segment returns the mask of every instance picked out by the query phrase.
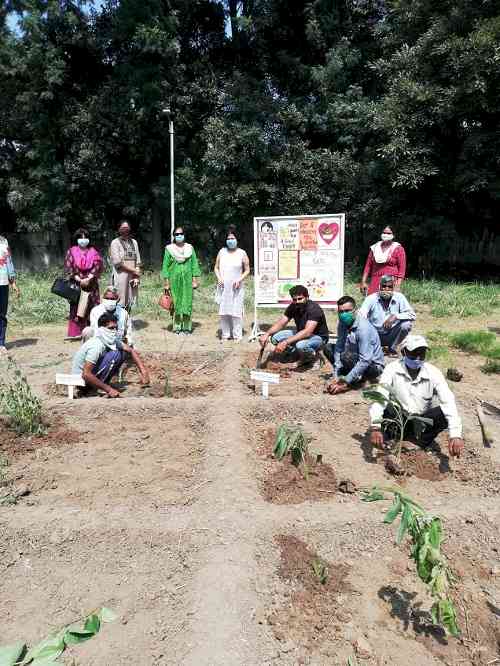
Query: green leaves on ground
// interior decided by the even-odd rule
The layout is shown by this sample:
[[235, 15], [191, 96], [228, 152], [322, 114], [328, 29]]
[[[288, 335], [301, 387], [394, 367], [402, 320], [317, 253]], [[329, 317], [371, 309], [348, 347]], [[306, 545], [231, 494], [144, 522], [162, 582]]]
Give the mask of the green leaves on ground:
[[117, 616], [112, 610], [103, 607], [99, 612], [95, 612], [86, 617], [84, 621], [70, 624], [41, 641], [28, 650], [26, 644], [21, 641], [8, 646], [0, 646], [0, 666], [43, 666], [51, 664], [61, 664], [57, 659], [69, 645], [74, 645], [90, 639], [96, 635], [100, 630], [102, 623], [114, 621]]
[[307, 457], [309, 444], [312, 438], [304, 432], [300, 426], [290, 426], [283, 423], [278, 429], [276, 436], [274, 451], [274, 456], [279, 460], [283, 459], [289, 453], [293, 464], [298, 467], [302, 464], [306, 479], [308, 475]]
[[418, 575], [423, 582], [427, 585], [430, 593], [436, 599], [431, 611], [434, 623], [440, 625], [449, 633], [455, 637], [459, 635], [459, 631], [455, 609], [452, 601], [449, 596], [450, 588], [454, 581], [453, 574], [441, 549], [443, 538], [443, 530], [441, 518], [427, 514], [421, 506], [397, 488], [391, 487], [379, 488], [375, 486], [370, 492], [365, 492], [364, 501], [375, 501], [386, 498], [385, 493], [393, 493], [393, 503], [384, 517], [384, 523], [391, 524], [400, 516], [400, 521], [396, 541], [399, 545], [406, 534], [410, 537], [412, 545], [410, 553], [411, 558], [415, 561]]
[[2, 381], [0, 388], [0, 411], [8, 417], [11, 427], [19, 434], [39, 435], [44, 434], [45, 430], [42, 421], [42, 402], [33, 392], [26, 378], [19, 369], [13, 360], [9, 359], [7, 363], [1, 367]]

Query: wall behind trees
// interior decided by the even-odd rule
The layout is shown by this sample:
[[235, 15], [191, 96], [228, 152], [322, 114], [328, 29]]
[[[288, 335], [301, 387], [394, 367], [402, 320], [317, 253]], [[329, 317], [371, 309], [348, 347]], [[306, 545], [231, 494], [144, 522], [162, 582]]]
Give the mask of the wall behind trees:
[[[112, 237], [115, 226], [124, 216], [137, 227], [157, 265], [170, 228], [167, 105], [175, 115], [176, 145], [177, 221], [188, 226], [190, 237], [207, 257], [213, 257], [222, 242], [225, 225], [235, 223], [240, 229], [243, 245], [250, 249], [252, 216], [347, 211], [350, 258], [364, 259], [368, 244], [375, 241], [385, 223], [394, 225], [398, 238], [408, 246], [412, 272], [491, 273], [499, 263], [498, 240], [500, 205], [500, 75], [498, 49], [500, 26], [498, 3], [458, 0], [430, 3], [426, 0], [262, 0], [225, 2], [210, 0], [110, 0], [97, 11], [89, 11], [86, 3], [67, 0], [9, 0], [0, 11], [0, 232], [22, 234], [12, 239], [27, 266], [42, 254], [43, 234], [50, 231], [49, 262], [66, 243], [72, 230], [85, 224], [100, 238]], [[18, 15], [20, 31], [8, 30], [7, 16]]]

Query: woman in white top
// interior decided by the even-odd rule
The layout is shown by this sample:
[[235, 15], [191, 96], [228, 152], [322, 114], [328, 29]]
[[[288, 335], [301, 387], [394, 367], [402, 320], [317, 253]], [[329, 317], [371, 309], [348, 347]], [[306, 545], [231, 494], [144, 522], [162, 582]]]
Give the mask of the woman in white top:
[[218, 254], [215, 265], [215, 274], [217, 278], [217, 287], [216, 300], [219, 305], [220, 322], [222, 339], [230, 339], [232, 330], [232, 336], [235, 341], [240, 341], [242, 337], [242, 330], [244, 310], [244, 291], [243, 282], [250, 272], [250, 265], [247, 253], [238, 247], [236, 235], [236, 229], [234, 225], [230, 225], [227, 230], [226, 241], [226, 247], [221, 249]]
[[112, 241], [110, 245], [109, 254], [110, 260], [113, 267], [113, 285], [118, 289], [119, 295], [119, 304], [130, 312], [132, 305], [137, 303], [139, 283], [140, 283], [141, 269], [142, 262], [137, 241], [131, 235], [131, 231], [130, 224], [124, 219], [119, 225], [118, 230], [119, 236]]

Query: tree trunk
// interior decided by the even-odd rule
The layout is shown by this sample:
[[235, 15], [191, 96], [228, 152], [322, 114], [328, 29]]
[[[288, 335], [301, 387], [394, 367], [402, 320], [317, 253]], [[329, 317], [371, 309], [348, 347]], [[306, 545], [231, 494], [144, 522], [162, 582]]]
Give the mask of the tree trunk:
[[154, 266], [156, 267], [160, 266], [163, 258], [163, 250], [164, 244], [163, 233], [162, 212], [160, 204], [157, 196], [155, 196], [153, 200], [152, 211], [152, 225], [151, 248], [151, 260]]

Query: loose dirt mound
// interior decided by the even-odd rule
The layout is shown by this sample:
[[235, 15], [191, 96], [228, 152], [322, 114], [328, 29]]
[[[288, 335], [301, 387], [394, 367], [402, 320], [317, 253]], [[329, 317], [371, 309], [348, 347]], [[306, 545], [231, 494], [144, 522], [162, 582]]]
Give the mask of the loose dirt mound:
[[262, 484], [262, 493], [266, 501], [277, 504], [297, 504], [308, 500], [327, 501], [336, 493], [336, 476], [333, 467], [326, 463], [318, 463], [313, 454], [307, 456], [305, 468], [302, 464], [298, 467], [292, 464], [290, 455], [285, 456], [282, 460], [275, 459], [273, 452], [276, 434], [276, 428], [265, 428], [261, 435], [262, 442], [256, 451], [266, 461], [264, 476]]
[[220, 367], [223, 359], [217, 354], [149, 354], [144, 358], [150, 374], [151, 383], [150, 387], [143, 388], [139, 385], [137, 371], [133, 368], [127, 368], [124, 377], [126, 384], [126, 396], [132, 396], [136, 395], [143, 396], [181, 398], [206, 396], [218, 390], [221, 386], [220, 375]]
[[82, 435], [77, 431], [66, 427], [63, 422], [57, 425], [49, 426], [46, 434], [39, 436], [18, 435], [7, 428], [4, 424], [0, 424], [0, 451], [6, 455], [9, 460], [14, 460], [30, 453], [46, 447], [55, 448], [60, 448], [72, 444], [76, 444]]
[[[291, 363], [280, 363], [273, 361], [269, 361], [260, 370], [280, 375], [281, 382], [277, 385], [272, 385], [271, 392], [272, 396], [279, 396], [313, 394], [321, 395], [324, 392], [326, 383], [326, 375], [332, 371], [330, 365], [325, 365], [321, 368], [317, 367], [306, 369], [302, 369], [294, 370]], [[255, 388], [254, 382], [250, 378], [250, 370], [255, 369], [258, 356], [258, 351], [247, 352], [242, 363], [242, 371], [241, 378], [246, 387], [249, 391], [254, 392]], [[264, 361], [268, 352], [264, 352]]]
[[279, 607], [268, 616], [267, 620], [278, 640], [290, 640], [308, 648], [319, 645], [327, 636], [327, 630], [335, 620], [339, 620], [342, 613], [342, 603], [339, 598], [341, 594], [351, 591], [347, 580], [350, 570], [349, 566], [337, 563], [333, 564], [321, 558], [302, 541], [290, 535], [279, 535], [275, 538], [280, 550], [280, 563], [277, 574], [286, 585]]

